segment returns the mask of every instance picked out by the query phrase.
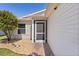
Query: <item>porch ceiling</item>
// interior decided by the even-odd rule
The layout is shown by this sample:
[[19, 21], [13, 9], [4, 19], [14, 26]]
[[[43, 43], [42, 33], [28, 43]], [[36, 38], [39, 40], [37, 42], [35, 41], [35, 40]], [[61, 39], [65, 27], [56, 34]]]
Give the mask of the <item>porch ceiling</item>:
[[31, 22], [33, 20], [47, 20], [47, 17], [43, 16], [32, 16], [30, 17], [25, 17], [19, 20], [19, 22], [26, 22], [30, 21]]
[[29, 22], [30, 21], [31, 23], [32, 19], [31, 17], [26, 17], [28, 18], [23, 18], [18, 21], [21, 22]]
[[32, 19], [37, 20], [47, 20], [47, 17], [43, 16], [33, 16]]

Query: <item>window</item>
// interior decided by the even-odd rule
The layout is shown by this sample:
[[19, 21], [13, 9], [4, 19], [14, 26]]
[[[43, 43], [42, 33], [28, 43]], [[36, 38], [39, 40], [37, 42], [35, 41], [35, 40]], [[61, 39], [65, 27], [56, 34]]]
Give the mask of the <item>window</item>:
[[25, 24], [18, 24], [18, 34], [25, 34]]

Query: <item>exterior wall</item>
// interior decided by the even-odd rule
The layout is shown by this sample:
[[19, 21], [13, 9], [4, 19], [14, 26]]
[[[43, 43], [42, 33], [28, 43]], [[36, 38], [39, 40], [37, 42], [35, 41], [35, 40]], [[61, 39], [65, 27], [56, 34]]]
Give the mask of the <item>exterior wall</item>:
[[19, 24], [25, 24], [26, 29], [26, 33], [24, 34], [18, 34], [18, 30], [15, 31], [12, 36], [13, 39], [17, 38], [18, 39], [31, 39], [31, 22], [19, 22]]
[[79, 4], [60, 4], [57, 9], [56, 11], [55, 9], [53, 14], [53, 10], [51, 15], [48, 19], [48, 43], [54, 54], [55, 55], [65, 55], [63, 56], [68, 55], [66, 56], [71, 55], [78, 55], [79, 57]]
[[49, 17], [53, 12], [54, 14], [54, 8], [55, 8], [60, 4], [56, 3], [49, 3], [46, 11], [44, 12], [46, 12], [45, 15], [47, 17]]

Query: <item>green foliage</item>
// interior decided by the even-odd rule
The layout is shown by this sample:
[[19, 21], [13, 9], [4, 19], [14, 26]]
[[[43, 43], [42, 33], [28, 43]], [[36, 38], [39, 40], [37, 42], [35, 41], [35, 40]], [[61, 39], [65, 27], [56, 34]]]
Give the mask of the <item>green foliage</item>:
[[1, 10], [0, 13], [0, 30], [2, 30], [8, 38], [10, 38], [12, 33], [13, 33], [13, 32], [17, 27], [18, 22], [17, 17], [10, 12], [9, 11]]

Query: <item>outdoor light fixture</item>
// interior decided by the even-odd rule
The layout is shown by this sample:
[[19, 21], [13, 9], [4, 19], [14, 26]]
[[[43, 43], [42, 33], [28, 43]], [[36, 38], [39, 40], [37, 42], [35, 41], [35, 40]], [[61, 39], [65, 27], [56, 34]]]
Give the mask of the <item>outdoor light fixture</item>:
[[54, 9], [55, 11], [57, 9], [57, 5]]

